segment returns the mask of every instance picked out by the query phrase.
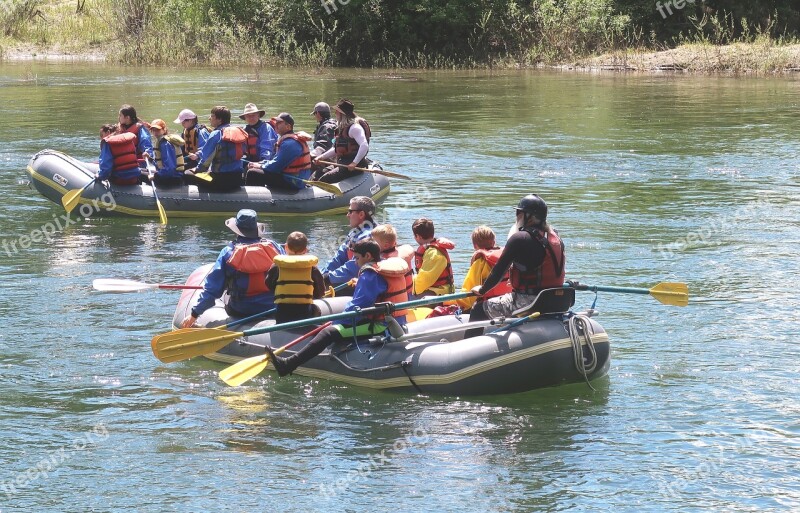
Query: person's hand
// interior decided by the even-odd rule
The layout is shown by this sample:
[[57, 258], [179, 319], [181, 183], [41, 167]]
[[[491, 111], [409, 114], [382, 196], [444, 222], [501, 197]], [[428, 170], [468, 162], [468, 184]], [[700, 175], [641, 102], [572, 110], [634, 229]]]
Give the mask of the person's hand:
[[480, 297], [484, 295], [480, 291], [482, 285], [477, 285], [470, 290], [470, 291], [472, 294], [477, 296]]
[[195, 174], [193, 170], [185, 170], [184, 172], [184, 176], [185, 175], [193, 176]]
[[347, 169], [350, 171], [354, 171], [357, 166], [355, 162], [351, 162], [351, 163], [347, 165]]
[[263, 169], [261, 168], [261, 164], [258, 162], [250, 162], [248, 165], [248, 171], [252, 171], [261, 172], [263, 173]]
[[191, 160], [198, 160], [198, 157], [196, 153], [191, 153], [187, 155], [187, 158]]
[[192, 315], [188, 315], [183, 321], [181, 324], [181, 328], [190, 328], [194, 326], [197, 319], [197, 318]]

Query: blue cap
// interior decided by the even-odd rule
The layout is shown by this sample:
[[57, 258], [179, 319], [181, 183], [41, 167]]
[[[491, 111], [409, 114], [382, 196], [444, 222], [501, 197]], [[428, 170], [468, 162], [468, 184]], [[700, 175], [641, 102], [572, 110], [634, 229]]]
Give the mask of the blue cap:
[[225, 223], [228, 228], [238, 235], [249, 238], [259, 238], [263, 232], [263, 225], [257, 222], [257, 213], [251, 209], [242, 209], [237, 214], [235, 218], [228, 219]]

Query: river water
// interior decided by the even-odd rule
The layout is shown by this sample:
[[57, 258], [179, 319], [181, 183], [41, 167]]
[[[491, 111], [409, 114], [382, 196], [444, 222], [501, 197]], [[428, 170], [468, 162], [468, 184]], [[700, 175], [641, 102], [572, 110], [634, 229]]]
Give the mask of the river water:
[[[799, 79], [601, 75], [531, 72], [474, 72], [118, 69], [97, 65], [0, 64], [0, 98], [5, 113], [0, 127], [0, 288], [0, 437], [0, 508], [3, 512], [166, 511], [648, 511], [796, 511], [800, 505], [800, 409], [796, 333], [800, 239], [800, 190], [797, 130]], [[601, 293], [597, 300], [601, 322], [612, 337], [612, 364], [608, 377], [594, 383], [499, 397], [432, 397], [384, 393], [299, 377], [280, 379], [267, 372], [241, 388], [227, 388], [216, 376], [222, 365], [203, 360], [164, 365], [151, 355], [150, 337], [168, 328], [178, 295], [167, 291], [109, 296], [90, 290], [93, 278], [112, 277], [157, 282], [180, 282], [197, 266], [212, 261], [230, 235], [220, 219], [173, 219], [163, 228], [156, 219], [101, 217], [77, 220], [45, 242], [21, 245], [22, 238], [64, 213], [23, 184], [29, 156], [43, 148], [58, 149], [88, 161], [97, 158], [99, 124], [114, 121], [121, 103], [133, 103], [147, 121], [160, 116], [170, 123], [185, 106], [205, 115], [212, 105], [225, 104], [238, 112], [251, 100], [272, 114], [292, 112], [300, 130], [313, 131], [312, 106], [321, 99], [332, 103], [344, 95], [373, 126], [372, 153], [387, 169], [410, 175], [414, 181], [395, 181], [378, 217], [397, 226], [402, 242], [412, 242], [410, 222], [421, 215], [435, 219], [438, 234], [456, 241], [452, 262], [460, 280], [471, 255], [470, 232], [478, 224], [490, 224], [504, 242], [519, 197], [534, 191], [549, 201], [550, 219], [568, 245], [567, 277], [598, 285], [650, 287], [664, 280], [688, 283], [692, 301], [687, 308], [666, 307], [647, 296]], [[296, 228], [310, 234], [313, 252], [325, 258], [332, 238], [345, 233], [345, 217], [266, 220], [279, 241]], [[594, 294], [578, 293], [578, 309], [592, 305]]]

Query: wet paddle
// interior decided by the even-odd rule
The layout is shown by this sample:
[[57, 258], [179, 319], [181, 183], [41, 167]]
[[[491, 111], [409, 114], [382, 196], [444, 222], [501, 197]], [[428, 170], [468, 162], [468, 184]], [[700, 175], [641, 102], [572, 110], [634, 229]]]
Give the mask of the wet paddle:
[[[242, 360], [231, 366], [219, 372], [219, 376], [224, 382], [230, 386], [238, 386], [258, 375], [265, 370], [270, 359], [269, 354], [264, 354]], [[286, 350], [308, 338], [313, 336], [332, 324], [331, 320], [324, 324], [273, 351], [274, 355], [279, 355]]]
[[172, 290], [195, 289], [202, 289], [203, 287], [198, 285], [156, 284], [147, 283], [124, 279], [95, 279], [92, 283], [95, 290], [106, 292], [115, 292], [119, 293], [132, 292], [140, 292], [148, 290], [163, 289]]
[[79, 189], [75, 189], [71, 190], [64, 194], [62, 198], [62, 204], [68, 214], [75, 208], [80, 201], [81, 196], [84, 191], [95, 182], [93, 178], [85, 185]]
[[155, 180], [154, 178], [157, 171], [155, 166], [149, 158], [146, 158], [146, 164], [153, 192], [153, 195], [155, 199], [160, 221], [162, 225], [166, 225], [168, 221], [167, 216], [165, 210], [158, 197], [157, 193]]
[[[367, 172], [381, 175], [389, 177], [411, 180], [412, 179], [408, 176], [397, 173], [392, 172], [383, 170], [363, 168], [359, 167], [353, 168], [358, 171]], [[319, 164], [339, 166], [340, 167], [347, 167], [347, 165], [328, 161], [318, 160]]]
[[358, 317], [362, 315], [383, 313], [387, 315], [399, 309], [407, 309], [470, 296], [473, 292], [461, 292], [453, 294], [420, 299], [397, 304], [387, 303], [372, 307], [314, 318], [247, 330], [243, 332], [235, 332], [217, 328], [185, 328], [157, 335], [152, 338], [151, 345], [154, 355], [163, 362], [169, 362], [178, 361], [213, 352], [221, 348], [240, 337], [250, 336], [279, 330], [312, 325], [335, 320]]
[[688, 288], [685, 283], [673, 282], [662, 282], [649, 289], [643, 288], [604, 286], [587, 285], [581, 284], [575, 280], [564, 284], [564, 288], [573, 288], [577, 290], [597, 292], [629, 293], [638, 294], [649, 294], [661, 303], [667, 305], [684, 307], [688, 305]]

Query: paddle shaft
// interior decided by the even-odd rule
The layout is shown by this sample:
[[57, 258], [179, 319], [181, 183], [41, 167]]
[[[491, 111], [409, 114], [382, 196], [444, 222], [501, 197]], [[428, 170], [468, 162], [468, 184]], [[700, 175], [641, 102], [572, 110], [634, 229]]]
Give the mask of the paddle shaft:
[[[573, 288], [577, 290], [596, 292], [605, 292], [628, 293], [648, 295], [651, 294], [651, 290], [643, 288], [629, 287], [601, 286], [577, 284], [574, 285], [564, 284], [563, 288]], [[687, 294], [679, 292], [658, 291], [658, 295], [677, 297], [683, 297]]]
[[[386, 176], [398, 178], [406, 179], [410, 180], [411, 178], [405, 175], [388, 171], [383, 170], [371, 169], [359, 167], [354, 167], [354, 170], [358, 171], [378, 174], [382, 174]], [[326, 165], [332, 165], [347, 168], [349, 165], [328, 161], [318, 160], [318, 163]]]

